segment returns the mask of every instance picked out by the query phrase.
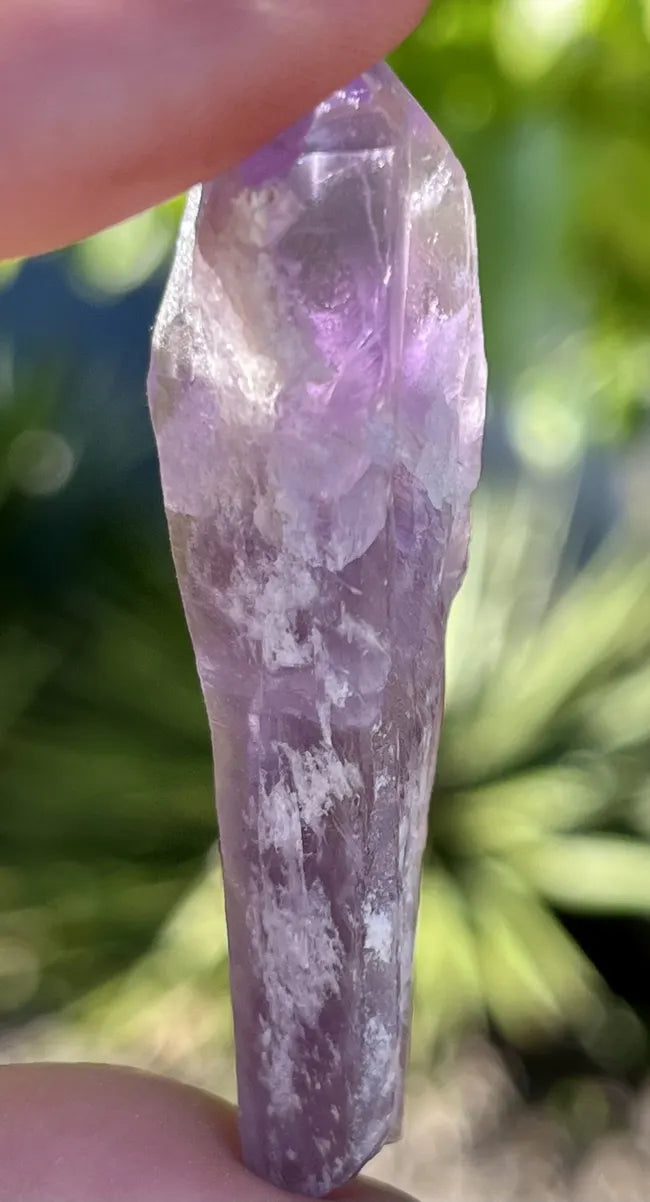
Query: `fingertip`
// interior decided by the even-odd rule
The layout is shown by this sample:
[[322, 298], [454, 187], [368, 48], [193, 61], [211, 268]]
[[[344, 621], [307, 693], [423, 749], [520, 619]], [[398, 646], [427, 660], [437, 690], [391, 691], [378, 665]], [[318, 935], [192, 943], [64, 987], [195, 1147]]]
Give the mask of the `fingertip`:
[[331, 1202], [418, 1202], [415, 1198], [400, 1191], [365, 1178], [331, 1195]]
[[234, 1111], [226, 1103], [192, 1087], [137, 1070], [97, 1065], [30, 1064], [0, 1067], [0, 1202], [127, 1202], [232, 1202], [271, 1202], [282, 1195], [263, 1186], [241, 1164]]
[[20, 0], [3, 0], [4, 35], [0, 45], [0, 135], [7, 186], [0, 191], [0, 258], [37, 253], [74, 241], [162, 201], [229, 167], [292, 123], [330, 93], [385, 56], [421, 19], [428, 6], [421, 0], [303, 0], [217, 0], [167, 0], [163, 5], [145, 0], [105, 0], [93, 6], [61, 5], [59, 0], [41, 0], [38, 23]]
[[[254, 1176], [242, 1165], [235, 1110], [225, 1102], [191, 1086], [134, 1069], [88, 1064], [30, 1064], [0, 1067], [0, 1202], [123, 1202], [255, 1202], [290, 1202], [290, 1196]], [[406, 1195], [369, 1181], [357, 1181], [330, 1196], [338, 1202], [416, 1202]]]

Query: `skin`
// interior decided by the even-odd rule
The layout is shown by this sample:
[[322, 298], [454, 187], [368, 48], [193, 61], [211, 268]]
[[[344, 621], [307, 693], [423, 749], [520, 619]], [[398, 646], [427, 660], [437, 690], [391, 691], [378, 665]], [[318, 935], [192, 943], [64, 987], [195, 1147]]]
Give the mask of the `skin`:
[[[52, 1065], [8, 1066], [0, 1070], [0, 1199], [4, 1202], [297, 1202], [296, 1196], [286, 1194], [251, 1175], [241, 1164], [235, 1114], [226, 1103], [198, 1089], [136, 1070], [104, 1066]], [[368, 1182], [351, 1185], [333, 1195], [341, 1202], [395, 1202], [406, 1197]]]
[[176, 194], [230, 166], [308, 111], [316, 102], [385, 55], [419, 21], [426, 7], [424, 0], [0, 0], [0, 142], [2, 165], [0, 196], [0, 259], [32, 254], [64, 245]]
[[[0, 259], [31, 255], [63, 246], [170, 197], [232, 165], [312, 108], [321, 98], [379, 60], [417, 24], [427, 6], [424, 0], [0, 0]], [[291, 1197], [251, 1176], [240, 1161], [234, 1114], [225, 1103], [196, 1089], [134, 1070], [87, 1065], [0, 1066], [0, 1202], [283, 1202]], [[337, 1193], [339, 1202], [396, 1202], [400, 1195], [371, 1183], [356, 1183]]]

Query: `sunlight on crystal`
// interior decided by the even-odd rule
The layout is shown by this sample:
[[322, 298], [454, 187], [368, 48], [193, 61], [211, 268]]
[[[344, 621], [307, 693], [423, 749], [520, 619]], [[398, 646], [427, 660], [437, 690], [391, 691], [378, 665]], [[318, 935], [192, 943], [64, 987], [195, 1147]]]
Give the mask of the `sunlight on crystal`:
[[10, 446], [7, 458], [9, 473], [16, 485], [23, 493], [33, 496], [46, 496], [58, 492], [68, 483], [74, 468], [74, 454], [68, 442], [58, 433], [48, 430], [28, 430], [21, 433]]
[[444, 160], [434, 172], [424, 182], [420, 188], [414, 191], [410, 199], [410, 210], [412, 217], [434, 212], [440, 205], [451, 181], [452, 175], [450, 166]]

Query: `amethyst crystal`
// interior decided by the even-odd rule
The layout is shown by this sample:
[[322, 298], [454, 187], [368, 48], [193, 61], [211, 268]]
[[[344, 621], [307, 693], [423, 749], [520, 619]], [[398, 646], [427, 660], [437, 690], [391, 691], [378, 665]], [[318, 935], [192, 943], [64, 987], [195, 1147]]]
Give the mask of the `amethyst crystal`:
[[472, 204], [463, 171], [435, 127], [388, 68], [382, 65], [333, 96], [271, 146], [191, 196], [155, 337], [149, 392], [174, 555], [212, 729], [229, 934], [244, 1159], [255, 1172], [283, 1187], [319, 1197], [347, 1180], [400, 1129], [409, 1022], [411, 970], [420, 874], [443, 702], [444, 634], [449, 607], [463, 574], [468, 538], [468, 503], [478, 475], [486, 392]]

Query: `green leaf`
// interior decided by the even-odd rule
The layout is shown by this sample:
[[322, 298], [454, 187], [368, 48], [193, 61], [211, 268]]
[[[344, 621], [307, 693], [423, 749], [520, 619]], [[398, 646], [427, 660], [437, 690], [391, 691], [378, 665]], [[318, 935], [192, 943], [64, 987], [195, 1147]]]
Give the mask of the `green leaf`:
[[482, 987], [473, 932], [468, 922], [462, 893], [444, 871], [428, 870], [423, 878], [415, 953], [413, 1051], [414, 1059], [421, 1060], [430, 1056], [439, 1039], [480, 1020], [483, 1009]]
[[21, 270], [23, 265], [23, 259], [13, 259], [0, 261], [0, 291], [14, 282]]
[[638, 839], [600, 835], [551, 839], [519, 854], [516, 861], [518, 867], [535, 886], [553, 903], [568, 910], [635, 915], [650, 915], [650, 844]]
[[582, 572], [551, 608], [537, 631], [529, 631], [522, 639], [504, 646], [498, 671], [478, 699], [475, 712], [466, 716], [461, 729], [450, 724], [447, 742], [443, 750], [460, 781], [509, 770], [546, 746], [562, 711], [611, 672], [649, 652], [650, 636], [647, 615], [650, 605], [650, 562], [609, 550]]
[[650, 665], [644, 664], [637, 670], [623, 676], [620, 680], [610, 681], [587, 697], [579, 709], [579, 715], [593, 741], [611, 751], [647, 742], [650, 731]]
[[486, 1003], [494, 1019], [508, 1038], [519, 1044], [526, 1044], [544, 1032], [548, 1033], [569, 1026], [579, 1027], [591, 1018], [600, 986], [592, 966], [562, 926], [513, 873], [488, 862], [474, 876], [468, 884], [468, 904], [474, 924]]
[[232, 1026], [228, 980], [227, 937], [221, 872], [216, 868], [201, 875], [192, 885], [165, 922], [151, 949], [130, 969], [67, 1008], [63, 1016], [63, 1025], [75, 1030], [80, 1028], [94, 1039], [99, 1038], [113, 1050], [122, 1048], [155, 1059], [165, 1067], [203, 1055], [222, 1056], [232, 1050]]
[[446, 806], [442, 819], [434, 814], [433, 825], [436, 835], [457, 852], [466, 855], [507, 852], [510, 848], [536, 841], [547, 831], [570, 829], [596, 820], [608, 801], [611, 783], [606, 773], [565, 765], [520, 774], [473, 791], [454, 795], [453, 802]]
[[0, 742], [8, 737], [11, 728], [32, 704], [41, 686], [49, 677], [61, 660], [61, 655], [55, 648], [43, 645], [21, 627], [6, 627], [0, 634]]
[[81, 288], [97, 299], [118, 297], [141, 286], [160, 270], [170, 257], [176, 235], [177, 223], [176, 206], [172, 205], [156, 209], [152, 209], [92, 237], [72, 248], [68, 255], [71, 278]]

